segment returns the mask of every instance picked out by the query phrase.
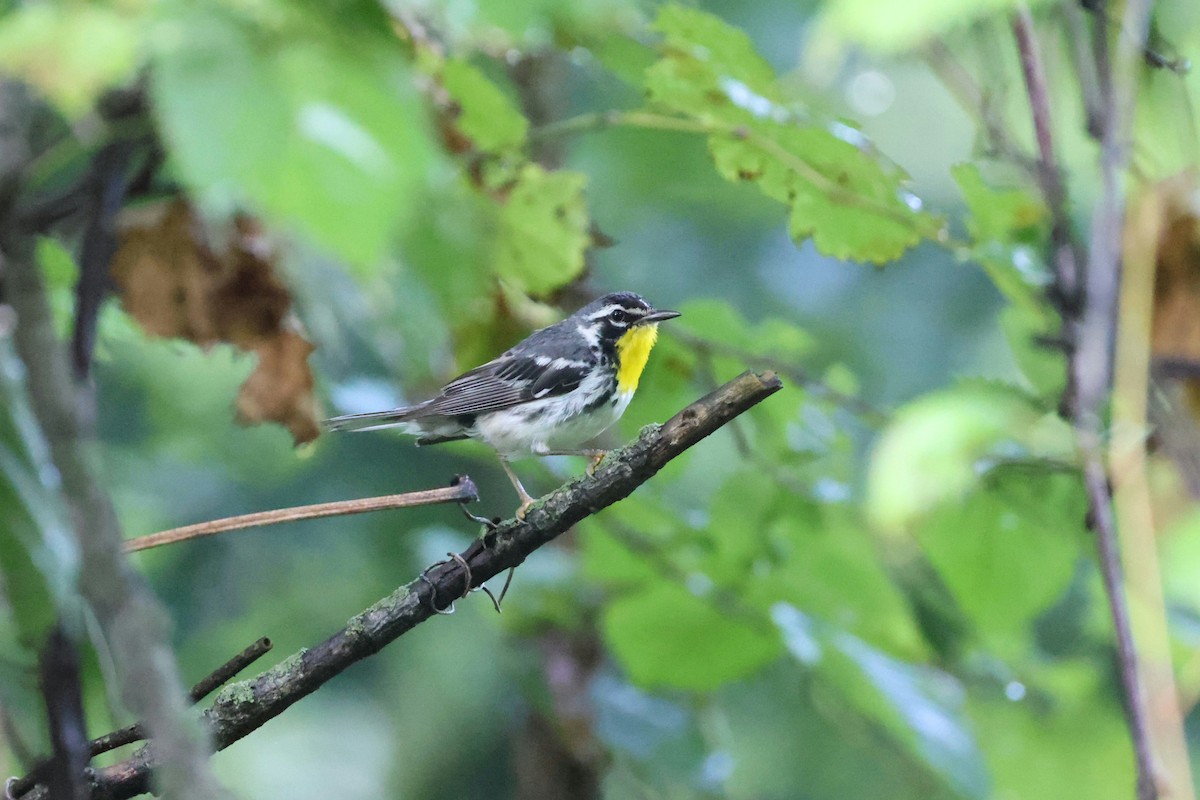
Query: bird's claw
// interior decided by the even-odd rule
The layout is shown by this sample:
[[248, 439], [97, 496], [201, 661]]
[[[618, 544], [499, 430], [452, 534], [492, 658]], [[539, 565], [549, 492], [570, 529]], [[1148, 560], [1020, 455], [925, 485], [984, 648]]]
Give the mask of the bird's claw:
[[515, 513], [516, 518], [522, 521], [524, 521], [529, 510], [536, 503], [535, 499], [529, 496], [525, 496]]
[[460, 503], [459, 507], [468, 519], [484, 527], [489, 533], [498, 527], [499, 518], [492, 519], [474, 514], [466, 508], [465, 503]]
[[590, 477], [594, 476], [596, 470], [608, 454], [608, 451], [597, 451], [591, 455], [588, 467], [586, 469], [586, 475]]
[[452, 561], [462, 568], [465, 574], [463, 594], [458, 599], [465, 598], [472, 590], [471, 584], [473, 580], [471, 568], [467, 562], [459, 553], [447, 553], [448, 559], [436, 562], [421, 572], [418, 578], [429, 586], [431, 590], [430, 599], [430, 607], [436, 614], [449, 615], [455, 612], [455, 601], [452, 601], [446, 608], [438, 608], [436, 601], [437, 586], [429, 576], [430, 571]]

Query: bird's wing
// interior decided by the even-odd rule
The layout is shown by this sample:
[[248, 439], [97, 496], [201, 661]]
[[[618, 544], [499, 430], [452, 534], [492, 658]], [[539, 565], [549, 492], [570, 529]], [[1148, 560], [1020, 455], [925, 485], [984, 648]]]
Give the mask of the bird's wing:
[[508, 408], [529, 401], [564, 394], [578, 387], [593, 365], [593, 361], [559, 357], [537, 356], [510, 352], [462, 375], [447, 385], [440, 394], [422, 407], [422, 416], [476, 414]]

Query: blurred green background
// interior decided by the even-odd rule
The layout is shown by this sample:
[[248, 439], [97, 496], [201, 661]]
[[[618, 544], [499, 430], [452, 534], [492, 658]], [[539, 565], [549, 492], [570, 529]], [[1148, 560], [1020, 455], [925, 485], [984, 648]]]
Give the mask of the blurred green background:
[[[1030, 175], [994, 147], [946, 84], [948, 58], [974, 79], [1017, 152], [1032, 153], [1029, 115], [1004, 2], [709, 2], [667, 7], [631, 0], [336, 3], [256, 1], [12, 5], [0, 23], [0, 63], [47, 97], [65, 132], [34, 164], [34, 184], [64, 181], [113, 130], [96, 128], [91, 106], [99, 91], [148, 71], [149, 125], [167, 154], [156, 192], [184, 191], [209, 221], [242, 207], [262, 216], [283, 244], [277, 267], [310, 342], [317, 395], [327, 415], [377, 410], [428, 397], [441, 383], [603, 291], [632, 290], [685, 316], [665, 326], [635, 402], [606, 442], [616, 446], [747, 367], [779, 369], [787, 389], [682, 457], [628, 500], [588, 520], [520, 567], [501, 616], [475, 595], [354, 668], [212, 760], [220, 782], [239, 798], [538, 798], [600, 795], [607, 798], [1114, 798], [1131, 796], [1134, 777], [1107, 614], [1066, 424], [1054, 415], [1062, 364], [1032, 339], [1053, 329], [1054, 311], [1044, 298], [1047, 218]], [[420, 450], [390, 431], [325, 437], [297, 448], [281, 426], [239, 427], [230, 406], [255, 361], [232, 348], [148, 338], [114, 298], [101, 311], [94, 374], [98, 396], [99, 464], [127, 536], [263, 509], [435, 487], [465, 471], [482, 490], [477, 514], [509, 516], [516, 501], [493, 456], [474, 442]], [[304, 522], [189, 542], [133, 557], [173, 620], [172, 641], [188, 683], [263, 635], [276, 642], [263, 667], [326, 638], [359, 611], [478, 534], [454, 507]], [[726, 180], [703, 126], [792, 143], [781, 130], [801, 128], [854, 144], [849, 192], [900, 205], [904, 234], [881, 246], [871, 237], [893, 223], [865, 213], [800, 231], [768, 179]], [[1085, 227], [1094, 191], [1096, 148], [1084, 131], [1064, 7], [1042, 2], [1035, 8], [1077, 223]], [[1191, 161], [1193, 76], [1157, 70], [1140, 78], [1139, 165], [1151, 177], [1171, 174]], [[1198, 524], [1179, 511], [1165, 578], [1188, 730], [1195, 730]], [[0, 749], [0, 774], [24, 774], [21, 749], [44, 750], [27, 646], [8, 618], [1, 653], [9, 750]], [[77, 240], [68, 232], [41, 253], [64, 336], [71, 326]], [[106, 687], [103, 646], [86, 655], [89, 728], [93, 736], [130, 721]], [[1179, 0], [1155, 4], [1159, 46], [1186, 55], [1200, 45], [1200, 12]], [[555, 130], [553, 122], [640, 107], [700, 127], [690, 132], [628, 122]], [[540, 495], [584, 469], [577, 458], [518, 462], [526, 487]], [[714, 64], [727, 99], [749, 91], [747, 121], [721, 116], [700, 65]], [[536, 203], [557, 191], [584, 223], [561, 231]], [[791, 153], [827, 172], [837, 149], [819, 136]], [[856, 205], [824, 190], [796, 219]], [[583, 251], [593, 223], [613, 244]], [[523, 210], [510, 200], [527, 179], [533, 201]], [[901, 170], [921, 212], [900, 196]]]

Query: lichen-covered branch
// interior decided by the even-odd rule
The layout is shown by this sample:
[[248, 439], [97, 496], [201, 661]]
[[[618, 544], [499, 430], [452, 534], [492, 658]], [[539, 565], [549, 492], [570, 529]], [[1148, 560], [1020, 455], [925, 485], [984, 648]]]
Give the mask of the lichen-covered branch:
[[[442, 564], [357, 615], [342, 629], [318, 646], [300, 651], [255, 678], [226, 687], [203, 716], [215, 745], [219, 750], [246, 736], [353, 664], [375, 653], [434, 614], [435, 605], [440, 608], [496, 575], [523, 562], [530, 554], [581, 520], [625, 498], [677, 456], [782, 387], [776, 374], [746, 372], [690, 405], [661, 426], [648, 426], [633, 443], [609, 455], [590, 476], [578, 477], [534, 505], [523, 520], [514, 519], [501, 523], [459, 555], [470, 568], [469, 576], [456, 559]], [[123, 762], [94, 772], [92, 797], [116, 800], [148, 791], [156, 760], [153, 746], [142, 749]]]

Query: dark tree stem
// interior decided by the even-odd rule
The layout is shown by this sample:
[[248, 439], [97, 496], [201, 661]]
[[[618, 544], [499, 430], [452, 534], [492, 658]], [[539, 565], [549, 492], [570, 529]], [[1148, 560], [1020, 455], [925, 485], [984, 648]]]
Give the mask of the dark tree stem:
[[1013, 17], [1013, 28], [1030, 105], [1038, 152], [1038, 179], [1052, 217], [1051, 234], [1059, 303], [1070, 313], [1078, 305], [1080, 289], [1079, 258], [1077, 254], [1068, 211], [1068, 197], [1061, 170], [1056, 158], [1048, 89], [1032, 16], [1027, 6], [1020, 5]]

